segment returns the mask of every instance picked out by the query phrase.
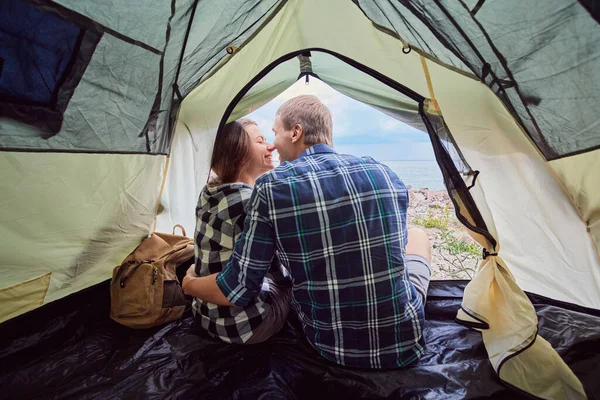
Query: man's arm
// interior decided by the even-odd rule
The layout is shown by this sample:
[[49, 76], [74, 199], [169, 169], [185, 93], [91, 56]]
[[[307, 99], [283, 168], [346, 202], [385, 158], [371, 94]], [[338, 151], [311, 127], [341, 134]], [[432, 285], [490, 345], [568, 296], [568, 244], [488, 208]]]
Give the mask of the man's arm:
[[235, 305], [244, 307], [257, 295], [261, 287], [274, 255], [275, 241], [273, 229], [268, 220], [268, 208], [260, 193], [262, 187], [259, 183], [255, 188], [250, 199], [243, 231], [235, 245], [233, 253], [225, 269], [220, 273], [202, 277], [196, 277], [193, 271], [184, 277], [183, 288], [185, 293], [214, 304], [230, 306]]

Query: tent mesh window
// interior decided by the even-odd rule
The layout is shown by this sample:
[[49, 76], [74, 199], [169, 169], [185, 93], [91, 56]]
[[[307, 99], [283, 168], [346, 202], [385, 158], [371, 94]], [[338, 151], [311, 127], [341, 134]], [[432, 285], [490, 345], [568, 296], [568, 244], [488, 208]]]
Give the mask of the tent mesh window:
[[432, 143], [434, 147], [437, 145], [446, 153], [447, 157], [453, 163], [452, 173], [456, 173], [457, 176], [460, 176], [469, 189], [475, 185], [479, 171], [473, 170], [463, 155], [451, 134], [449, 129], [442, 116], [435, 114], [429, 114], [425, 113], [423, 117], [426, 121], [424, 130], [435, 137], [437, 143]]
[[[11, 118], [21, 122], [34, 125], [51, 134], [57, 133], [61, 128], [63, 114], [93, 52], [88, 47], [95, 47], [101, 35], [95, 32], [90, 32], [59, 16], [52, 10], [19, 0], [3, 0], [0, 4], [0, 76], [0, 116]], [[83, 45], [87, 46], [89, 51], [80, 51]]]
[[[598, 10], [589, 1], [567, 2], [556, 0], [537, 2], [535, 7], [521, 0], [489, 1], [460, 0], [452, 2], [436, 0], [354, 0], [367, 17], [381, 30], [402, 38], [451, 66], [473, 73], [488, 85], [502, 100], [548, 161], [600, 148], [600, 138], [596, 128], [598, 121], [595, 108], [588, 106], [599, 102], [600, 76], [597, 72], [600, 53], [600, 32], [597, 28]], [[584, 81], [585, 85], [575, 84]]]

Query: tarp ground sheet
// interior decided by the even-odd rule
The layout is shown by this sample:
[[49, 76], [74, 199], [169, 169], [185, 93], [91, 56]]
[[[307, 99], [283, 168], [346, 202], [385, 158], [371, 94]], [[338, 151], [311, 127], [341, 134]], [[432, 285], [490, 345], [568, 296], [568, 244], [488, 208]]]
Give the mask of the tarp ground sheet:
[[[527, 398], [501, 385], [490, 364], [480, 334], [454, 322], [466, 281], [432, 281], [426, 311], [426, 352], [419, 364], [405, 369], [378, 371], [345, 368], [323, 360], [307, 343], [291, 318], [284, 330], [266, 343], [252, 346], [240, 346], [223, 344], [202, 334], [191, 313], [187, 312], [181, 320], [148, 330], [136, 331], [121, 326], [108, 319], [109, 300], [106, 282], [50, 304], [0, 325], [0, 334], [3, 338], [0, 353], [0, 393], [10, 399], [37, 398], [156, 398], [251, 399], [392, 398], [396, 399], [483, 398]], [[600, 313], [530, 295], [539, 317], [539, 333], [552, 344], [582, 382], [590, 399], [600, 397]]]

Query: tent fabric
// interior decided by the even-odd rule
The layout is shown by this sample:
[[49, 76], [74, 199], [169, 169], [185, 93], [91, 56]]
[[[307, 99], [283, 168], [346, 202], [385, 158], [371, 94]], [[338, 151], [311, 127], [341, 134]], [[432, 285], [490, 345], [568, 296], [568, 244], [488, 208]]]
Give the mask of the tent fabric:
[[[284, 330], [264, 344], [248, 346], [228, 345], [212, 339], [201, 333], [191, 313], [187, 312], [181, 320], [149, 330], [137, 331], [118, 325], [108, 318], [108, 284], [104, 283], [49, 305], [0, 326], [0, 333], [4, 339], [0, 348], [0, 388], [13, 398], [98, 398], [149, 397], [162, 398], [247, 399], [266, 398], [297, 399], [330, 397], [383, 399], [388, 398], [473, 398], [512, 399], [529, 398], [505, 387], [497, 379], [486, 355], [480, 333], [454, 323], [453, 319], [460, 306], [465, 281], [432, 281], [426, 306], [426, 351], [419, 364], [403, 369], [378, 371], [344, 368], [322, 359], [303, 338], [292, 318]], [[600, 393], [600, 384], [597, 378], [597, 366], [600, 361], [600, 315], [587, 314], [586, 310], [530, 295], [540, 322], [539, 330], [557, 350], [582, 382], [590, 399]], [[557, 324], [569, 329], [556, 329]]]
[[[143, 9], [126, 4], [115, 5], [108, 10], [104, 4], [64, 0], [57, 2], [38, 0], [27, 3], [20, 0], [3, 3], [2, 14], [19, 26], [28, 27], [23, 14], [10, 4], [31, 4], [49, 15], [48, 20], [61, 20], [65, 26], [75, 25], [103, 34], [89, 62], [80, 72], [81, 80], [66, 109], [52, 109], [57, 118], [67, 123], [51, 125], [52, 135], [35, 124], [34, 112], [22, 112], [19, 119], [0, 120], [0, 146], [6, 149], [45, 149], [49, 150], [151, 153], [167, 153], [169, 148], [171, 119], [174, 114], [174, 85], [179, 81], [178, 90], [183, 97], [219, 62], [228, 55], [226, 49], [230, 45], [241, 46], [277, 8], [278, 2], [245, 1], [242, 8], [238, 2], [208, 1], [159, 1], [145, 2]], [[201, 16], [202, 22], [193, 23], [192, 15]], [[29, 26], [31, 32], [43, 32]]]
[[[154, 147], [142, 132], [150, 114], [157, 91], [160, 56], [111, 36], [104, 35], [100, 40], [92, 57], [62, 117], [63, 122], [60, 131], [48, 138], [46, 132], [31, 124], [4, 118], [0, 122], [0, 144], [4, 149], [15, 150], [19, 149], [28, 150], [42, 149], [68, 151], [129, 152], [146, 153], [148, 142], [152, 153], [164, 153], [167, 149]], [[136, 82], [145, 82], [138, 86]]]
[[[600, 171], [600, 150], [596, 150], [589, 152], [574, 156], [553, 161], [550, 164], [553, 170], [557, 174], [575, 203], [583, 221], [584, 221], [595, 244], [596, 250], [600, 258], [600, 185], [598, 185], [598, 174]], [[582, 176], [581, 171], [588, 171], [588, 173]]]
[[[542, 398], [583, 398], [583, 389], [581, 384], [548, 343], [538, 332], [538, 321], [532, 304], [516, 283], [514, 278], [500, 257], [488, 257], [478, 268], [476, 277], [467, 285], [461, 307], [457, 314], [457, 321], [481, 331], [484, 343], [492, 365], [502, 380], [524, 391]], [[523, 371], [536, 371], [532, 375]]]
[[18, 284], [0, 289], [0, 302], [2, 302], [2, 321], [22, 314], [28, 311], [33, 310], [43, 305], [45, 300], [46, 295], [50, 286], [51, 273], [49, 272], [40, 276]]
[[[6, 149], [53, 149], [65, 151], [90, 150], [103, 151], [152, 152], [163, 152], [167, 149], [152, 148], [152, 138], [146, 137], [142, 131], [149, 117], [157, 91], [160, 56], [117, 35], [104, 34], [107, 28], [55, 3], [40, 0], [29, 3], [36, 6], [54, 18], [63, 20], [65, 24], [74, 24], [84, 29], [102, 34], [88, 63], [79, 70], [80, 81], [64, 110], [54, 107], [53, 112], [62, 114], [63, 122], [59, 130], [50, 134], [31, 123], [37, 119], [35, 113], [29, 112], [16, 121], [12, 119], [3, 119], [0, 123], [0, 146]], [[27, 28], [28, 35], [36, 31], [36, 27], [28, 25], [28, 21], [21, 21], [23, 14], [16, 13], [16, 9], [11, 7], [2, 12], [17, 24]], [[72, 64], [70, 70], [77, 66]]]
[[[39, 306], [103, 281], [112, 275], [112, 271], [152, 230], [166, 157], [150, 155], [46, 153], [0, 152], [0, 213], [2, 217], [0, 227], [1, 280], [0, 293], [0, 322]], [[24, 284], [31, 292], [24, 291]]]

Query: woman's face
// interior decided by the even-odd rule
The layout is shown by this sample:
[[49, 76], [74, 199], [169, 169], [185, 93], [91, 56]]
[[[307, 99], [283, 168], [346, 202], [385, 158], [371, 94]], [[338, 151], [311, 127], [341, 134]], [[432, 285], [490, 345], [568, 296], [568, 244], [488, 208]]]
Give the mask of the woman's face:
[[259, 128], [255, 125], [247, 125], [245, 129], [250, 138], [249, 160], [246, 168], [259, 176], [268, 171], [274, 168], [272, 160], [272, 152], [274, 149], [266, 140]]

